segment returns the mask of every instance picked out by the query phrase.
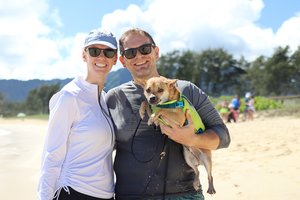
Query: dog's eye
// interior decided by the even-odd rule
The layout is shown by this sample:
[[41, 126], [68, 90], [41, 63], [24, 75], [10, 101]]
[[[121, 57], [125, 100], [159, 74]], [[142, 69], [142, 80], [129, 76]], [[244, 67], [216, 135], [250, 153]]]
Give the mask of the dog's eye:
[[164, 89], [160, 88], [158, 90], [159, 94], [160, 93], [164, 92]]
[[147, 90], [146, 88], [146, 92], [149, 93], [152, 91], [148, 88]]

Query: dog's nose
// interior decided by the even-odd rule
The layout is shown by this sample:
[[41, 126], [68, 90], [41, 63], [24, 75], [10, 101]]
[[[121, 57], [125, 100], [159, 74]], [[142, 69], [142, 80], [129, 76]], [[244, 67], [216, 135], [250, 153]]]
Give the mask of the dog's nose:
[[150, 101], [155, 101], [156, 97], [155, 96], [151, 96], [153, 97], [150, 97]]
[[155, 103], [156, 99], [157, 99], [155, 95], [151, 95], [149, 99], [150, 103]]

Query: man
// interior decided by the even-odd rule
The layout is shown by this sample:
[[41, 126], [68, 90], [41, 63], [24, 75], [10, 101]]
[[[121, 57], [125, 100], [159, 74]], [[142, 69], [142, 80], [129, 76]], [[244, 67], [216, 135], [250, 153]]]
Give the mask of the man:
[[114, 167], [116, 175], [115, 198], [124, 200], [131, 199], [204, 199], [201, 189], [196, 190], [193, 186], [195, 175], [193, 169], [188, 166], [183, 157], [183, 145], [209, 149], [212, 150], [220, 148], [228, 147], [230, 140], [228, 131], [218, 113], [208, 99], [207, 95], [193, 84], [187, 81], [178, 80], [178, 86], [181, 91], [194, 105], [201, 117], [206, 127], [206, 131], [202, 134], [195, 134], [193, 124], [188, 113], [189, 124], [183, 127], [177, 126], [166, 118], [164, 118], [172, 127], [161, 125], [160, 127], [148, 126], [147, 119], [141, 120], [138, 110], [141, 104], [145, 99], [143, 93], [142, 82], [152, 77], [159, 76], [156, 65], [159, 57], [159, 49], [155, 44], [154, 40], [146, 31], [138, 29], [130, 29], [124, 33], [119, 40], [119, 44], [121, 55], [119, 59], [123, 65], [129, 70], [134, 80], [110, 90], [107, 95], [107, 102], [114, 123], [116, 136], [116, 154], [114, 163]]
[[238, 121], [239, 113], [240, 103], [240, 99], [238, 95], [236, 94], [232, 100], [230, 106], [231, 104], [232, 108], [231, 116], [232, 117], [228, 118], [228, 122], [232, 121], [230, 120], [232, 119], [235, 121], [233, 122], [237, 122]]

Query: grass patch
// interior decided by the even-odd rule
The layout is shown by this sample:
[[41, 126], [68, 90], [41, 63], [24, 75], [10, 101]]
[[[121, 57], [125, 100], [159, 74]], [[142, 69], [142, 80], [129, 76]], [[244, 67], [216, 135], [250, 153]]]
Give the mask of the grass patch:
[[6, 119], [32, 119], [43, 120], [47, 120], [49, 119], [49, 115], [43, 114], [44, 115], [38, 114], [40, 115], [27, 115], [23, 117], [23, 116], [21, 117], [15, 116], [3, 117]]
[[49, 119], [49, 115], [44, 114], [42, 115], [34, 115], [26, 116], [26, 119], [33, 119], [48, 120]]
[[261, 111], [257, 113], [259, 116], [262, 115], [267, 117], [271, 117], [288, 116], [293, 116], [299, 118], [300, 118], [300, 99], [287, 99], [283, 101], [282, 102], [282, 108], [278, 109]]

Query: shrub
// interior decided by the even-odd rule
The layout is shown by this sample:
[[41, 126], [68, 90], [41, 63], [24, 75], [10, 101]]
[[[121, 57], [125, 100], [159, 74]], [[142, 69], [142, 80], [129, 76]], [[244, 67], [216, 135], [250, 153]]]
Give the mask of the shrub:
[[258, 111], [265, 110], [269, 110], [278, 109], [283, 107], [283, 104], [280, 102], [282, 101], [274, 100], [264, 97], [258, 96], [256, 97], [255, 98], [255, 109]]
[[[278, 109], [283, 107], [282, 101], [270, 99], [266, 97], [258, 96], [256, 96], [254, 97], [255, 101], [255, 108], [257, 111], [268, 110]], [[230, 103], [233, 97], [234, 96], [221, 96], [217, 98], [214, 98], [210, 97], [210, 99], [213, 104], [217, 110], [220, 110], [221, 106], [221, 101], [222, 103], [225, 99], [226, 100]], [[240, 112], [242, 112], [244, 111], [246, 107], [244, 98], [241, 98], [240, 101], [241, 101]]]

